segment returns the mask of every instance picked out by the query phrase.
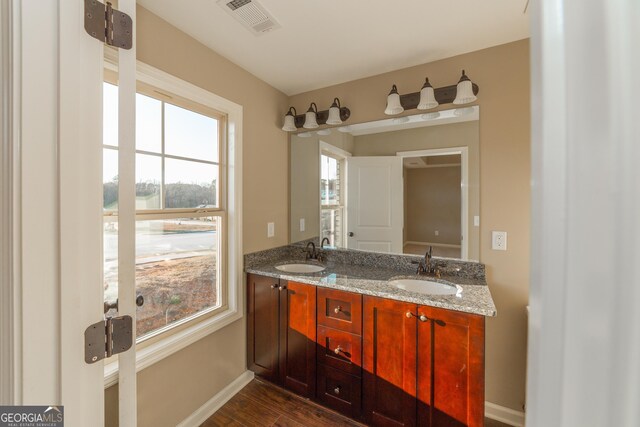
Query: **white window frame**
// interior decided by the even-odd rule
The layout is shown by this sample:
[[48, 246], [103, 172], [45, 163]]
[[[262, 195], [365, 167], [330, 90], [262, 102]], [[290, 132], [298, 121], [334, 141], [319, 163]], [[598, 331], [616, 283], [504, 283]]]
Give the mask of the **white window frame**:
[[[334, 209], [338, 207], [341, 208], [342, 222], [343, 223], [341, 240], [344, 246], [346, 243], [346, 210], [348, 194], [347, 193], [347, 158], [353, 155], [347, 151], [346, 151], [323, 141], [319, 141], [319, 161], [322, 162], [322, 155], [328, 155], [336, 159], [341, 163], [339, 168], [340, 174], [340, 204], [336, 205], [323, 205], [321, 199], [319, 205], [319, 234], [322, 239], [322, 213], [323, 209]], [[320, 190], [320, 196], [322, 193], [322, 179], [319, 175], [318, 183]], [[320, 165], [320, 176], [321, 174], [321, 169], [322, 165]]]
[[[223, 178], [226, 182], [226, 217], [223, 221], [225, 228], [226, 242], [226, 280], [227, 308], [210, 316], [195, 320], [188, 326], [158, 339], [141, 349], [136, 349], [136, 373], [193, 343], [243, 317], [243, 269], [242, 228], [242, 144], [243, 110], [242, 106], [137, 60], [137, 80], [220, 112], [227, 116], [227, 142], [226, 146], [227, 160], [226, 174]], [[105, 388], [115, 385], [118, 380], [118, 360], [105, 364], [104, 370]], [[110, 48], [105, 48], [105, 68], [117, 72], [117, 52]], [[209, 214], [215, 216], [220, 213], [213, 212]]]

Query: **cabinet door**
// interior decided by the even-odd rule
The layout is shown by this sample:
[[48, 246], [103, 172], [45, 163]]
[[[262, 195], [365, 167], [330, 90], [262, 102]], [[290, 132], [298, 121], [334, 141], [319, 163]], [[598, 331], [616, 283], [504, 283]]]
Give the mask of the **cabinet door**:
[[417, 321], [415, 317], [417, 305], [374, 297], [364, 296], [363, 347], [363, 405], [367, 424], [379, 426], [415, 426], [416, 414], [416, 345]]
[[316, 380], [316, 286], [289, 281], [281, 281], [281, 309], [280, 320], [281, 330], [280, 353], [281, 381], [286, 388], [300, 395], [311, 398], [315, 396]]
[[484, 417], [484, 316], [469, 314], [423, 306], [419, 306], [417, 314], [426, 316], [428, 320], [418, 322], [418, 426], [444, 427], [483, 426]]
[[248, 312], [247, 325], [247, 358], [248, 368], [267, 380], [274, 382], [279, 382], [278, 344], [279, 340], [279, 279], [249, 274], [247, 278]]

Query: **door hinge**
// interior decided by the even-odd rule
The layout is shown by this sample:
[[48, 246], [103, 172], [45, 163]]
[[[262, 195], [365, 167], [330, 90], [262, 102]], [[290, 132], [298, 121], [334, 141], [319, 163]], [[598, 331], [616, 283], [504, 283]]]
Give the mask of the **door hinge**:
[[119, 317], [109, 317], [105, 320], [96, 323], [89, 326], [85, 331], [85, 362], [91, 364], [116, 354], [124, 352], [131, 348], [133, 342], [132, 335], [132, 316], [121, 316]]
[[106, 5], [96, 0], [85, 0], [84, 17], [84, 26], [87, 33], [93, 37], [111, 46], [128, 50], [132, 48], [132, 41], [133, 25], [131, 17], [124, 13], [112, 8], [112, 4], [106, 1]]

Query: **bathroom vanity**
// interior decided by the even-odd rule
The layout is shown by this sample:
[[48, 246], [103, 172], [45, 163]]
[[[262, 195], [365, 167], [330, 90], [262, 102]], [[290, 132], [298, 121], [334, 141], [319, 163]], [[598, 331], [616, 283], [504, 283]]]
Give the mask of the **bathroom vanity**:
[[[371, 425], [434, 426], [482, 426], [484, 421], [484, 341], [485, 316], [496, 316], [496, 310], [484, 277], [484, 266], [480, 263], [436, 258], [432, 260], [439, 277], [416, 275], [417, 264], [423, 259], [416, 256], [393, 255], [347, 250], [324, 250], [325, 262], [304, 261], [303, 249], [297, 244], [245, 256], [245, 269], [247, 273], [247, 367], [263, 378], [348, 416]], [[322, 271], [295, 273], [301, 268], [294, 265], [310, 265]]]

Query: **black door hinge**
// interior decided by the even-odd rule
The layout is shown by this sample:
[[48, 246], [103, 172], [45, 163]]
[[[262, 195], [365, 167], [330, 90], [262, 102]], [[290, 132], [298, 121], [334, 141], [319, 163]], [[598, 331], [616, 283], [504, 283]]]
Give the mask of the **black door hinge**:
[[93, 37], [111, 46], [128, 50], [132, 48], [133, 23], [131, 17], [124, 13], [112, 8], [112, 4], [106, 1], [106, 5], [96, 0], [85, 0], [84, 17], [84, 26], [87, 33]]

